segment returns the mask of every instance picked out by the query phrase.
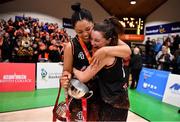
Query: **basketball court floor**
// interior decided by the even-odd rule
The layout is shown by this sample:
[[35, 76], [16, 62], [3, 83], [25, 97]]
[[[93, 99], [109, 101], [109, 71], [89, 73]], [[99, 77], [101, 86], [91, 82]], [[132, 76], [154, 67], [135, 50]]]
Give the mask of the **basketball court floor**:
[[[3, 122], [35, 122], [39, 121], [44, 122], [51, 122], [52, 120], [52, 111], [53, 107], [44, 107], [42, 108], [34, 109], [18, 111], [14, 112], [1, 113], [0, 116], [0, 121]], [[146, 122], [148, 121], [144, 119], [133, 113], [129, 111], [128, 116], [127, 122]]]

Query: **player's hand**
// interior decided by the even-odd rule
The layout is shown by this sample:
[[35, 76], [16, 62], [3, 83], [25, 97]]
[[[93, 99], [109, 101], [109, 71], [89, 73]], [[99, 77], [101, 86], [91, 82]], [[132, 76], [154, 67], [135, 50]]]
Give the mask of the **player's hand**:
[[69, 83], [72, 76], [71, 73], [67, 72], [69, 71], [64, 71], [60, 79], [60, 80], [62, 87], [67, 89], [69, 87]]

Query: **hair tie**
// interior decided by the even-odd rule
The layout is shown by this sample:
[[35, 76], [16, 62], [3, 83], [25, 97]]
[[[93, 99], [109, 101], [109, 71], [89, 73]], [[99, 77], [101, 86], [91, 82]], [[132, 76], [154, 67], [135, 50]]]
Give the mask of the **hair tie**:
[[82, 18], [80, 12], [79, 13], [79, 19], [82, 20]]

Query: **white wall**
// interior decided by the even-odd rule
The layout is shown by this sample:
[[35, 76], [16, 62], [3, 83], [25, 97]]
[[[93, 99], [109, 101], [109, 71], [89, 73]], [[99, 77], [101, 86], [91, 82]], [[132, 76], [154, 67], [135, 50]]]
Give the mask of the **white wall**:
[[[175, 22], [180, 21], [180, 0], [169, 0], [166, 2], [156, 10], [152, 13], [146, 18], [145, 29], [148, 26], [160, 25], [162, 24], [171, 23]], [[164, 34], [166, 35], [162, 34], [164, 35], [156, 35], [150, 36], [155, 39], [159, 38], [163, 38], [165, 36], [171, 35], [169, 34]], [[147, 38], [147, 36], [145, 36], [145, 41]]]
[[[22, 16], [23, 14], [26, 16], [31, 16], [35, 18], [39, 18], [40, 21], [50, 22], [57, 23], [60, 25], [61, 28], [62, 24], [62, 18], [71, 18], [72, 12], [73, 12], [71, 9], [71, 4], [75, 3], [76, 2], [80, 2], [82, 8], [85, 8], [91, 11], [95, 21], [100, 21], [109, 16], [111, 16], [94, 0], [16, 0], [1, 4], [0, 5], [0, 19], [4, 18], [3, 19], [7, 20], [11, 17], [13, 17], [14, 20], [14, 16], [18, 15]], [[70, 29], [67, 30], [70, 36], [72, 36], [76, 33]]]

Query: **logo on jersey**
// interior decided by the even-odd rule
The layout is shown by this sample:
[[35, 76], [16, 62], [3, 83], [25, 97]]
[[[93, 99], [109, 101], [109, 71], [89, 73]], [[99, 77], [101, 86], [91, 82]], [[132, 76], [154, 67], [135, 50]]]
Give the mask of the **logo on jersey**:
[[85, 59], [83, 52], [79, 52], [78, 57], [79, 58], [82, 60]]
[[74, 120], [78, 121], [82, 121], [83, 118], [82, 111], [80, 111], [76, 114], [77, 118], [77, 119]]

